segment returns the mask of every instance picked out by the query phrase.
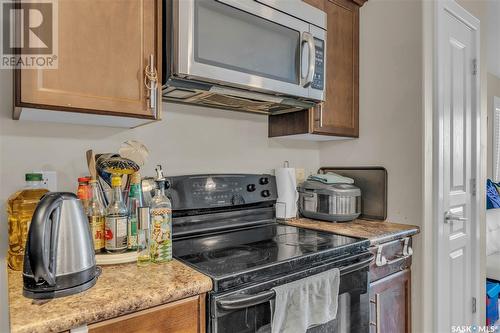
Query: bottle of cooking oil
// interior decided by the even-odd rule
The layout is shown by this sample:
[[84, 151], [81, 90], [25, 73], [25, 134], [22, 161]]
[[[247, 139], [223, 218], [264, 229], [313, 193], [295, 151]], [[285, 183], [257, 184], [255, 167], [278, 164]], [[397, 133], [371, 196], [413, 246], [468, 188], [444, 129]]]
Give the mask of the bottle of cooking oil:
[[160, 164], [156, 170], [157, 174], [156, 181], [157, 185], [157, 189], [155, 189], [155, 194], [151, 201], [150, 216], [151, 216], [150, 227], [150, 251], [151, 261], [157, 263], [162, 263], [172, 260], [172, 207], [171, 202], [165, 194], [165, 188], [166, 180], [164, 177]]
[[26, 187], [10, 196], [8, 200], [7, 211], [8, 215], [9, 233], [8, 266], [14, 270], [21, 270], [23, 266], [23, 260], [29, 227], [35, 209], [42, 196], [49, 191], [44, 186], [42, 181], [44, 177], [39, 173], [28, 173], [25, 175]]
[[101, 192], [97, 180], [93, 179], [94, 180], [90, 180], [91, 191], [91, 195], [87, 211], [90, 228], [92, 233], [95, 253], [103, 252], [105, 245], [105, 208], [101, 198]]

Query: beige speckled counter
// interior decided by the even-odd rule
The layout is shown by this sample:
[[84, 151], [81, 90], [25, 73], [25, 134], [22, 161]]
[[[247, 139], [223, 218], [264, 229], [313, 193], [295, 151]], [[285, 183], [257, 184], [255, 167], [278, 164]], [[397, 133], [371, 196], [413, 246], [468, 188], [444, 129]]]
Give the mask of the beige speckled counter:
[[418, 226], [394, 223], [385, 221], [386, 222], [362, 220], [358, 219], [350, 222], [340, 223], [336, 223], [314, 220], [306, 218], [295, 218], [297, 219], [284, 220], [279, 222], [294, 226], [330, 232], [346, 236], [365, 238], [370, 240], [372, 245], [378, 244], [405, 237], [414, 235], [420, 232], [420, 228]]
[[139, 267], [135, 264], [104, 266], [96, 285], [88, 290], [79, 294], [51, 300], [47, 302], [34, 301], [22, 296], [22, 272], [9, 271], [9, 301], [11, 333], [38, 332], [58, 332], [91, 323], [101, 321], [192, 296], [202, 294], [212, 289], [212, 283], [210, 278], [173, 259], [170, 263], [159, 265], [152, 264], [146, 267]]

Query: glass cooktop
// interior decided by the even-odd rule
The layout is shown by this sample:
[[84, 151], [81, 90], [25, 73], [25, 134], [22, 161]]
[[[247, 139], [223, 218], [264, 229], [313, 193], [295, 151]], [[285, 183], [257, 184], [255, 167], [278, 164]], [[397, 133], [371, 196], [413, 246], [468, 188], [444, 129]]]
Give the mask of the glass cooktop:
[[351, 256], [366, 251], [369, 245], [368, 240], [349, 237], [318, 231], [272, 223], [272, 224], [240, 230], [216, 234], [193, 237], [185, 239], [174, 240], [173, 248], [174, 256], [178, 259], [211, 277], [214, 281], [214, 291], [228, 289], [246, 283], [267, 279], [301, 269], [307, 269], [321, 262]]

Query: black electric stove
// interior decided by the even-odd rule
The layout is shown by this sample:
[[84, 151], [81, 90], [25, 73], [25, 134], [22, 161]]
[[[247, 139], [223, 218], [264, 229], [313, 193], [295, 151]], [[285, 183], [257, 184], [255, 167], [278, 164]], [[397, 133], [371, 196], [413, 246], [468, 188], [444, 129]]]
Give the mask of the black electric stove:
[[240, 230], [188, 238], [174, 241], [174, 254], [177, 258], [212, 278], [214, 282], [214, 292], [222, 291], [261, 281], [321, 263], [333, 259], [345, 258], [366, 251], [370, 241], [274, 223], [267, 225], [248, 228]]
[[333, 322], [334, 328], [327, 328], [327, 332], [366, 332], [368, 328], [368, 266], [373, 256], [368, 252], [369, 240], [360, 239], [285, 225], [276, 221], [274, 207], [277, 195], [275, 176], [266, 175], [230, 174], [226, 175], [197, 175], [172, 177], [168, 179], [169, 188], [166, 193], [171, 197], [173, 208], [173, 251], [174, 257], [211, 278], [213, 282], [213, 291], [209, 293], [208, 304], [207, 331], [215, 333], [226, 332], [262, 332], [270, 323], [271, 313], [268, 304], [274, 297], [273, 286], [284, 284], [337, 267], [341, 273], [340, 293], [347, 296], [349, 305], [339, 306], [340, 311], [346, 312], [348, 320]]

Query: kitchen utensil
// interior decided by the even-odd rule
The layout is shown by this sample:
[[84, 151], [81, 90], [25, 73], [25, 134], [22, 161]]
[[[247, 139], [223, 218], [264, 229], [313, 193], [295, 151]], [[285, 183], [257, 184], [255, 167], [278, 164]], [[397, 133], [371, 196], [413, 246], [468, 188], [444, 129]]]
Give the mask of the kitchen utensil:
[[123, 142], [119, 150], [120, 157], [126, 158], [133, 161], [141, 167], [146, 163], [149, 157], [149, 151], [145, 145], [138, 141], [134, 140], [130, 140]]
[[354, 220], [360, 215], [361, 205], [361, 190], [357, 187], [351, 184], [325, 184], [321, 182], [308, 180], [298, 186], [299, 198], [299, 210], [302, 215], [310, 218], [331, 221], [341, 222]]
[[23, 295], [29, 298], [38, 299], [45, 299], [66, 296], [83, 291], [93, 286], [96, 282], [101, 270], [96, 265], [92, 238], [87, 219], [81, 203], [73, 193], [51, 192], [42, 197], [34, 212], [28, 236], [23, 269]]
[[388, 175], [387, 171], [384, 167], [376, 166], [374, 167], [323, 167], [318, 170], [319, 173], [333, 172], [354, 179], [356, 186], [360, 188], [363, 194], [361, 198], [361, 214], [359, 218], [380, 221], [385, 221], [387, 217], [387, 195]]
[[99, 176], [104, 183], [103, 185], [101, 182], [103, 190], [109, 189], [111, 186], [111, 173], [107, 172], [103, 167], [103, 165], [104, 161], [110, 158], [115, 157], [119, 157], [119, 154], [106, 153], [104, 154], [100, 154], [96, 155], [96, 166], [97, 172]]
[[139, 171], [140, 168], [138, 164], [133, 161], [129, 159], [118, 156], [114, 156], [109, 158], [100, 160], [98, 167], [106, 172], [106, 173], [122, 175], [129, 175], [135, 172]]
[[88, 150], [86, 153], [87, 162], [90, 175], [92, 180], [96, 180], [97, 178], [97, 174], [95, 156], [93, 150]]
[[157, 184], [154, 178], [155, 177], [144, 177], [141, 182], [143, 195], [144, 204], [148, 206], [150, 203], [154, 193], [157, 188]]

